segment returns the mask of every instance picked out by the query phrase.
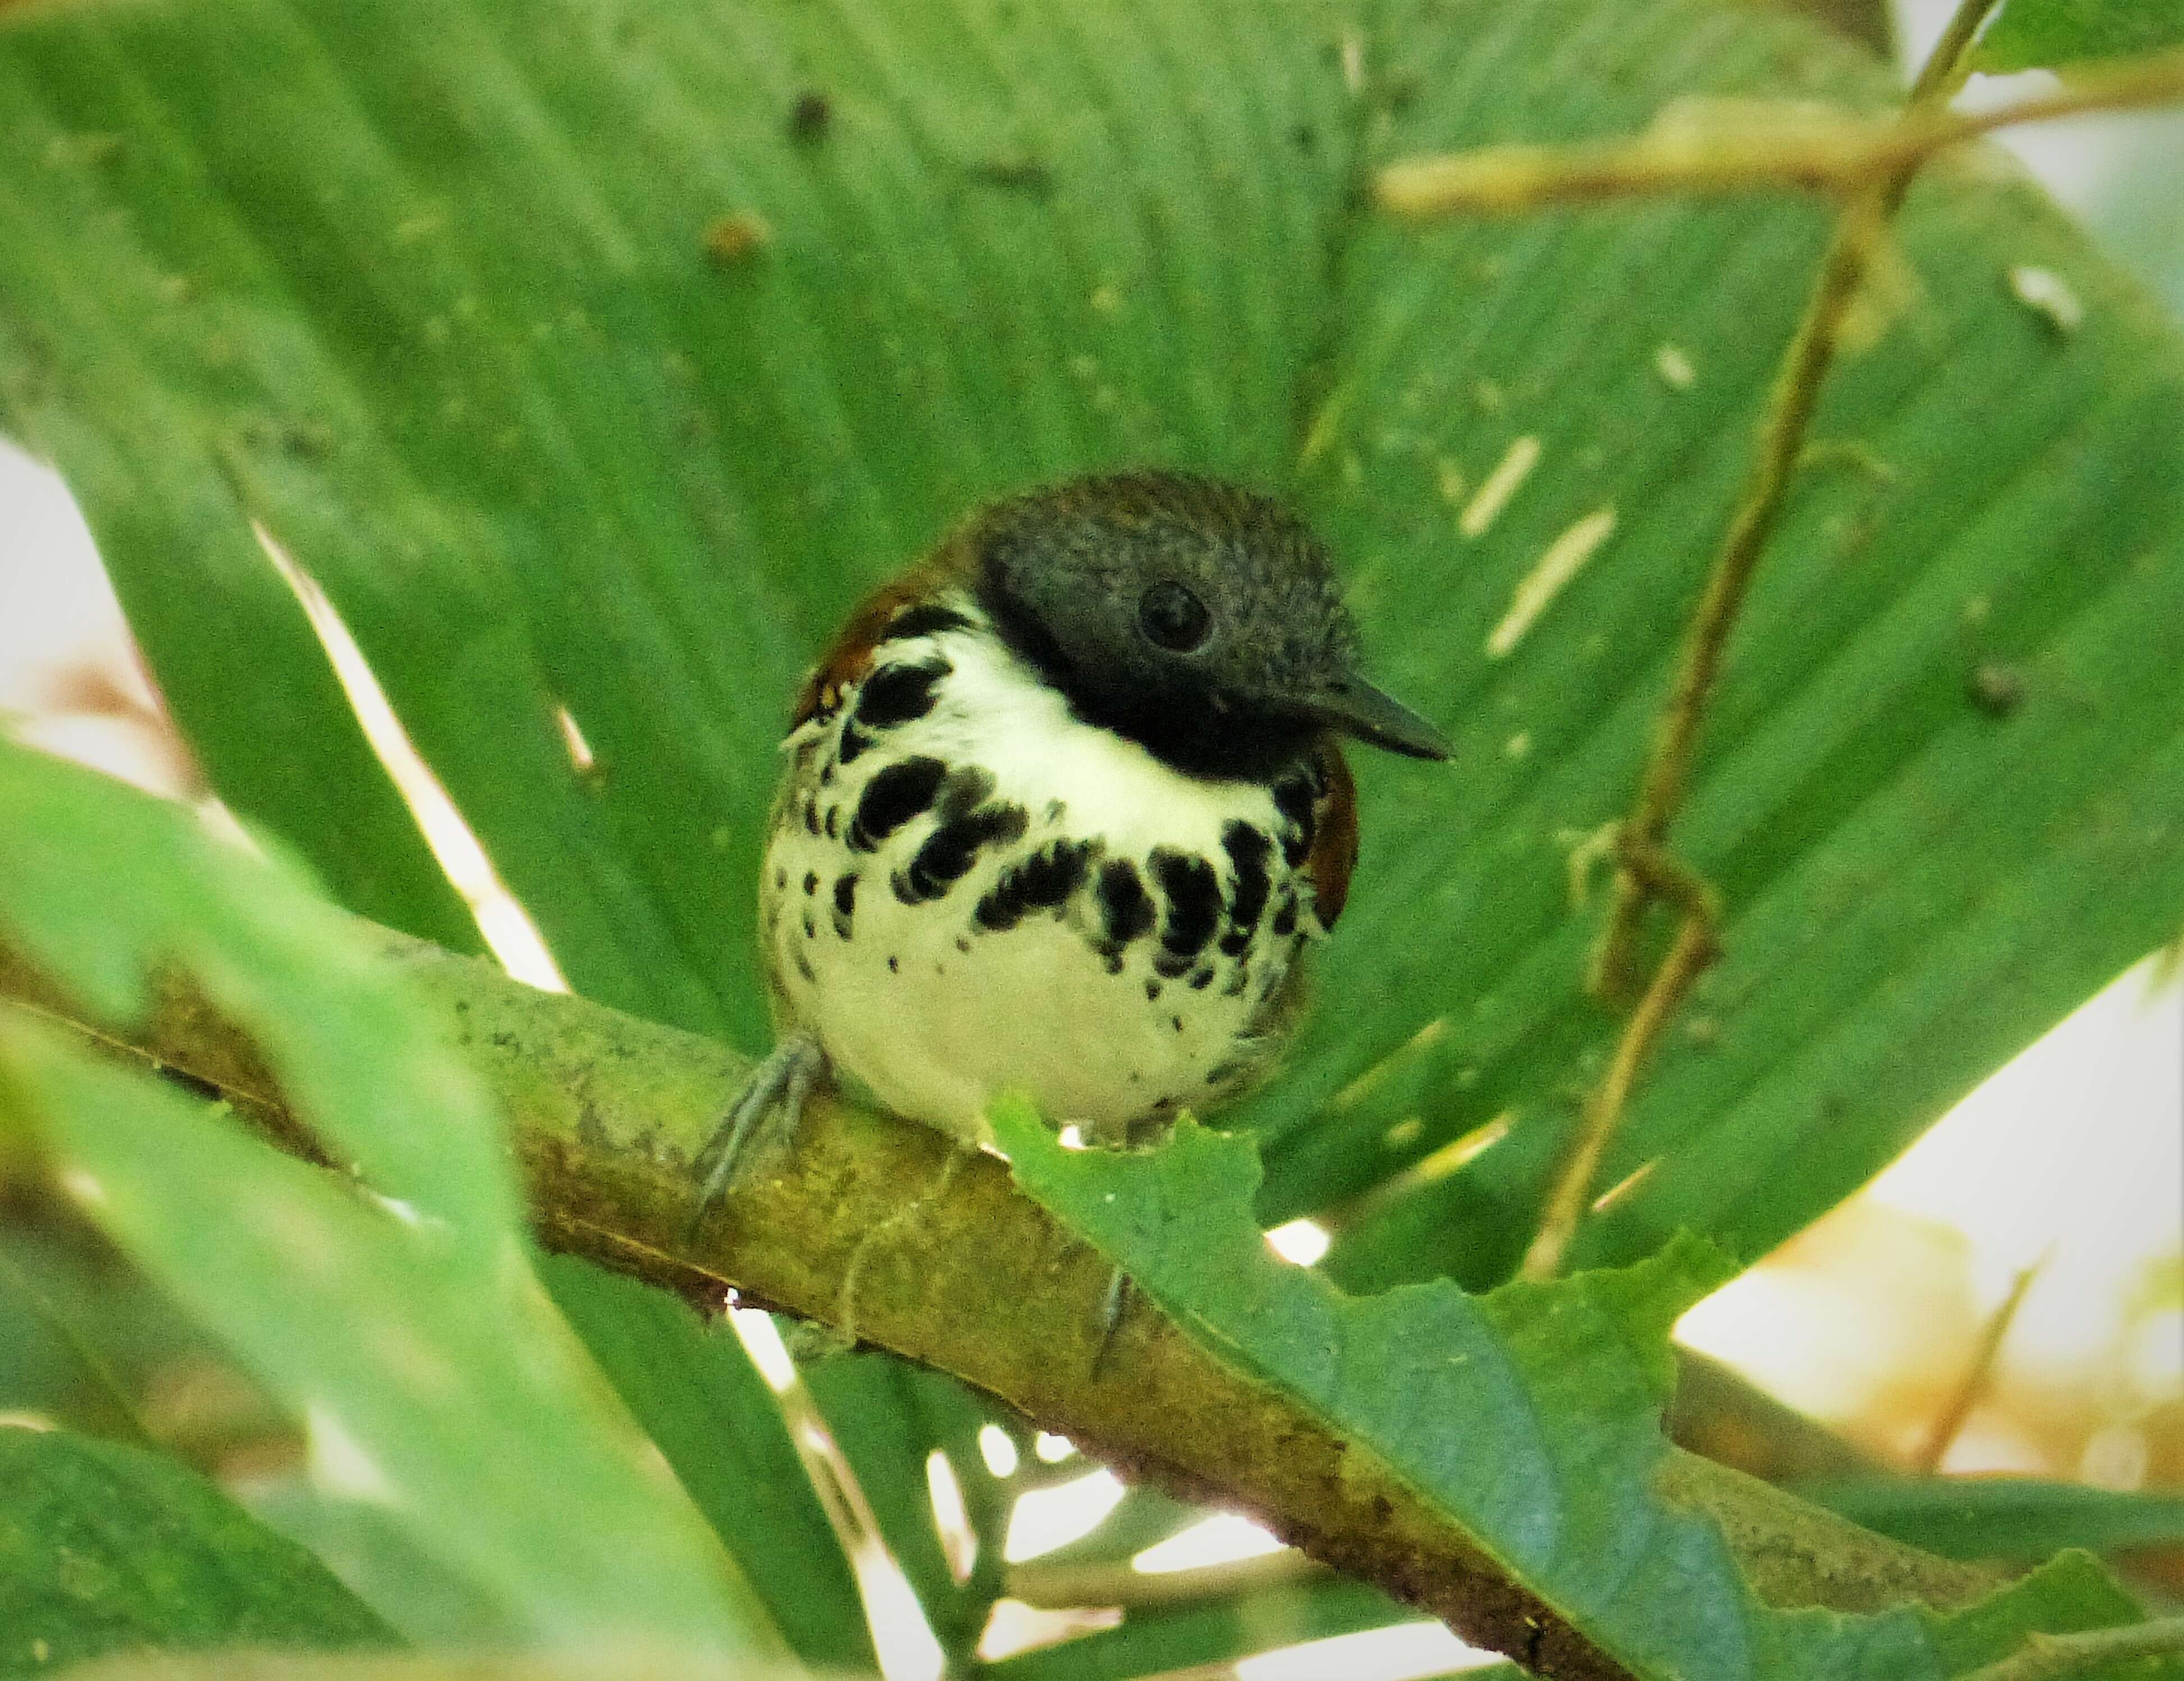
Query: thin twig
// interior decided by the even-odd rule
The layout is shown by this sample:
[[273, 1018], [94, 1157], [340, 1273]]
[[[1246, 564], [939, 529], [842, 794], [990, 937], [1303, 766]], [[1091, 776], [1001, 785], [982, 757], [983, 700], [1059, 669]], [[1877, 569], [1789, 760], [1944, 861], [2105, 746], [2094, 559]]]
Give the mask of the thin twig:
[[1587, 1105], [1580, 1136], [1562, 1168], [1521, 1268], [1524, 1276], [1541, 1279], [1555, 1276], [1585, 1214], [1586, 1197], [1637, 1075], [1664, 1026], [1695, 980], [1716, 954], [1712, 921], [1702, 914], [1686, 915], [1674, 943], [1624, 1030], [1606, 1076]]
[[1563, 145], [1511, 144], [1396, 163], [1381, 170], [1374, 182], [1374, 202], [1381, 210], [1408, 219], [1525, 213], [1553, 204], [1635, 195], [1723, 195], [1797, 187], [1841, 194], [1916, 168], [1939, 152], [2003, 127], [2097, 112], [2120, 110], [2184, 99], [2184, 53], [2172, 52], [2103, 66], [2074, 77], [2068, 85], [1984, 111], [1955, 112], [1924, 102], [1896, 118], [1879, 120], [1845, 118], [1766, 132], [1681, 126], [1611, 141]]
[[1988, 1385], [1997, 1355], [2025, 1296], [2046, 1262], [2044, 1258], [2018, 1271], [2003, 1301], [1987, 1321], [1972, 1358], [1942, 1410], [1936, 1416], [1924, 1446], [1914, 1460], [1917, 1470], [1934, 1475]]
[[[1763, 422], [1758, 455], [1691, 623], [1674, 690], [1656, 728], [1653, 746], [1623, 840], [1625, 856], [1644, 857], [1661, 852], [1669, 823], [1686, 788], [1703, 714], [1719, 675], [1729, 636], [1763, 550], [1777, 522], [1847, 312], [1858, 291], [1892, 206], [1887, 195], [1871, 189], [1857, 196], [1843, 213], [1775, 383]], [[1588, 983], [1596, 997], [1625, 997], [1633, 991], [1633, 951], [1641, 918], [1657, 896], [1645, 873], [1625, 864], [1617, 874], [1613, 902]]]
[[[1658, 900], [1676, 904], [1684, 913], [1674, 941], [1626, 1025], [1604, 1079], [1587, 1104], [1578, 1137], [1560, 1165], [1521, 1270], [1527, 1278], [1552, 1277], [1559, 1269], [1586, 1211], [1591, 1187], [1637, 1077], [1670, 1017], [1719, 951], [1715, 898], [1700, 875], [1667, 851], [1667, 828], [1687, 785], [1701, 723], [1721, 667], [1727, 641], [1801, 457], [1810, 420], [1835, 353], [1842, 321], [1919, 164], [1918, 154], [1854, 193], [1844, 207], [1799, 325], [1783, 358], [1762, 424], [1758, 453], [1688, 630], [1674, 689], [1658, 724], [1652, 750], [1631, 815], [1620, 828], [1614, 900], [1587, 980], [1596, 995], [1624, 997], [1631, 989], [1637, 934], [1646, 908]], [[1999, 0], [1961, 0], [1936, 50], [1914, 83], [1905, 123], [1945, 104], [1964, 78], [1969, 46]]]
[[[1845, 206], [1777, 377], [1762, 423], [1759, 451], [1688, 632], [1674, 690], [1657, 728], [1653, 749], [1625, 832], [1625, 857], [1646, 857], [1662, 852], [1669, 821], [1687, 784], [1701, 723], [1720, 668], [1728, 638], [1763, 549], [1778, 520], [1840, 338], [1841, 325], [1919, 165], [1916, 156], [1852, 196]], [[1617, 877], [1615, 901], [1588, 980], [1596, 996], [1625, 997], [1632, 991], [1633, 953], [1640, 919], [1657, 895], [1642, 874], [1626, 863]], [[1998, 0], [1962, 0], [1938, 50], [1914, 85], [1914, 110], [1946, 103], [1964, 75], [1964, 50]]]
[[2123, 1661], [2184, 1654], [2184, 1617], [2173, 1617], [2131, 1625], [2061, 1634], [2031, 1634], [2024, 1647], [2010, 1656], [1972, 1673], [1964, 1681], [2053, 1681], [2087, 1672], [2096, 1666]]
[[1907, 98], [1906, 115], [1945, 106], [1969, 75], [1969, 52], [1996, 6], [1992, 1], [1959, 0], [1914, 81]]

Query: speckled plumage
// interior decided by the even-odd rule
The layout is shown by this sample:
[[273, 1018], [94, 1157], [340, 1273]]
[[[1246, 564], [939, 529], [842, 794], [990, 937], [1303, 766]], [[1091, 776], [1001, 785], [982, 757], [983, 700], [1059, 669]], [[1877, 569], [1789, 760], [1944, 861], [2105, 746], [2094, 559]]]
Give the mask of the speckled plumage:
[[1325, 931], [1313, 885], [1303, 869], [1330, 784], [1308, 751], [1280, 778], [1289, 812], [1270, 783], [1187, 776], [1125, 738], [1072, 717], [1066, 701], [1006, 649], [964, 592], [899, 609], [861, 679], [838, 688], [791, 734], [761, 881], [761, 924], [779, 1016], [817, 1037], [831, 1063], [895, 1112], [980, 1140], [984, 1106], [1000, 1089], [1022, 1090], [1053, 1120], [1117, 1141], [1188, 1108], [1203, 1111], [1230, 1099], [1265, 1071], [1300, 1003], [1298, 952]]
[[1209, 1111], [1264, 1077], [1302, 1010], [1301, 957], [1340, 914], [1357, 849], [1354, 796], [1338, 733], [1418, 757], [1446, 757], [1438, 733], [1357, 674], [1357, 639], [1323, 551], [1301, 522], [1267, 499], [1209, 478], [1147, 472], [1070, 481], [992, 505], [854, 611], [799, 696], [761, 869], [761, 939], [780, 1040], [722, 1128], [703, 1202], [726, 1183], [749, 1131], [777, 1103], [793, 1115], [811, 1079], [827, 1067], [897, 1113], [984, 1142], [986, 1106], [1005, 1090], [1027, 1094], [1051, 1122], [1101, 1142], [1134, 1142], [1185, 1109]]

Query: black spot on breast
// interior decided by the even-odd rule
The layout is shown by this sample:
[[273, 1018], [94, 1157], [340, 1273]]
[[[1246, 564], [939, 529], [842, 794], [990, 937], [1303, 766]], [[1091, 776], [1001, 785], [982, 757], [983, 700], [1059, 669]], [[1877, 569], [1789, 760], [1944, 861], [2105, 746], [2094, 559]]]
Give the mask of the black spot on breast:
[[1308, 855], [1317, 830], [1313, 808], [1317, 796], [1314, 774], [1301, 770], [1275, 782], [1271, 791], [1277, 808], [1290, 824], [1281, 838], [1284, 860], [1292, 868], [1300, 865]]
[[802, 816], [804, 825], [811, 835], [816, 836], [821, 832], [818, 809], [816, 800], [807, 798], [803, 806]]
[[833, 927], [838, 935], [845, 939], [849, 937], [855, 908], [855, 895], [859, 878], [856, 873], [850, 872], [837, 879], [833, 891]]
[[777, 867], [775, 873], [775, 886], [777, 891], [784, 891], [788, 879], [786, 867]]
[[1272, 924], [1272, 930], [1276, 937], [1287, 938], [1295, 932], [1298, 918], [1298, 905], [1296, 901], [1292, 897], [1284, 899]]
[[871, 731], [893, 728], [923, 716], [933, 707], [938, 684], [954, 669], [947, 661], [938, 659], [886, 664], [872, 672], [862, 684], [852, 723]]
[[1003, 871], [974, 909], [974, 919], [983, 928], [998, 930], [1013, 927], [1033, 911], [1061, 908], [1083, 884], [1099, 843], [1089, 840], [1056, 840]]
[[943, 822], [952, 821], [967, 815], [985, 802], [996, 786], [992, 773], [975, 764], [960, 765], [949, 773], [939, 795], [939, 814]]
[[900, 970], [899, 957], [895, 955], [890, 955], [887, 960], [887, 966], [890, 974], [898, 974]]
[[1145, 993], [1148, 1002], [1158, 1001], [1162, 990], [1162, 982], [1156, 979], [1149, 979], [1145, 984]]
[[905, 869], [896, 873], [891, 884], [897, 897], [908, 905], [940, 898], [972, 868], [980, 852], [990, 844], [1011, 842], [1021, 837], [1028, 820], [1022, 807], [1004, 803], [982, 806], [967, 814], [943, 823], [920, 846]]
[[1148, 861], [1152, 878], [1168, 900], [1167, 924], [1160, 939], [1165, 954], [1192, 959], [1211, 941], [1220, 919], [1222, 904], [1214, 867], [1203, 857], [1164, 847], [1154, 848]]
[[859, 758], [873, 740], [872, 736], [857, 727], [855, 718], [845, 722], [841, 734], [838, 749], [838, 763], [846, 766]]
[[824, 823], [824, 833], [827, 839], [838, 839], [838, 825], [839, 807], [829, 807], [826, 811]]
[[816, 977], [801, 946], [794, 949], [794, 959], [797, 968], [804, 980], [808, 984], [816, 985]]
[[866, 784], [850, 825], [848, 843], [852, 851], [871, 852], [898, 829], [931, 807], [947, 774], [947, 766], [937, 758], [918, 755], [882, 768]]
[[816, 871], [807, 872], [803, 880], [803, 891], [807, 896], [816, 893], [819, 881], [819, 877]]
[[1127, 859], [1117, 859], [1104, 864], [1100, 872], [1095, 890], [1101, 912], [1105, 944], [1109, 947], [1111, 973], [1120, 971], [1119, 950], [1152, 930], [1156, 910], [1134, 865]]
[[1238, 930], [1223, 935], [1218, 943], [1218, 950], [1226, 956], [1240, 957], [1248, 951], [1252, 942], [1252, 934], [1248, 930]]
[[[1272, 841], [1265, 832], [1240, 820], [1231, 820], [1224, 828], [1222, 839], [1233, 866], [1234, 886], [1228, 913], [1233, 929], [1247, 939], [1264, 911], [1271, 885], [1268, 865]], [[1228, 940], [1223, 941], [1223, 950], [1230, 950]]]
[[1211, 967], [1202, 966], [1190, 975], [1188, 984], [1194, 990], [1203, 990], [1209, 986], [1214, 976], [1214, 971]]
[[808, 910], [803, 917], [802, 923], [805, 935], [807, 940], [816, 938], [816, 932], [815, 919]]
[[972, 628], [972, 621], [961, 612], [934, 602], [912, 606], [896, 614], [887, 624], [884, 640], [894, 640], [934, 635]]

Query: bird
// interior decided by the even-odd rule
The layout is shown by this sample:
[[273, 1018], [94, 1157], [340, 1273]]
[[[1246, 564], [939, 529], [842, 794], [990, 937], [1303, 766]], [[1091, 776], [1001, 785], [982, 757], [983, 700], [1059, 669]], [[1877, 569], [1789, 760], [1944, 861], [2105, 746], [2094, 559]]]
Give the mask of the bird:
[[1268, 1076], [1306, 1012], [1306, 953], [1337, 924], [1358, 852], [1356, 798], [1343, 738], [1429, 761], [1450, 756], [1442, 734], [1362, 675], [1357, 633], [1326, 550], [1301, 518], [1276, 500], [1225, 480], [1178, 471], [1145, 469], [1076, 477], [1007, 496], [975, 511], [851, 612], [796, 696], [757, 887], [762, 969], [777, 1036], [700, 1155], [699, 1218], [723, 1193], [756, 1126], [771, 1114], [791, 1129], [821, 1077], [974, 1146], [991, 1146], [988, 1104], [1011, 1091], [1087, 1144], [1128, 1146], [1156, 1140], [1185, 1110], [1203, 1117]]

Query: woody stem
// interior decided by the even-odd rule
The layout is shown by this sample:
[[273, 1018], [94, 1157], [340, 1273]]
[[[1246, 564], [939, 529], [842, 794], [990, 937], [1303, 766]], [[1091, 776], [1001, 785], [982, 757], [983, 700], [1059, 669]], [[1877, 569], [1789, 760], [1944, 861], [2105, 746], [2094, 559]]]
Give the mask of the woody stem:
[[[1774, 380], [1761, 425], [1758, 454], [1687, 631], [1673, 690], [1656, 727], [1653, 746], [1631, 813], [1621, 825], [1613, 901], [1587, 978], [1595, 996], [1626, 997], [1633, 990], [1637, 939], [1646, 912], [1658, 899], [1678, 900], [1685, 910], [1681, 930], [1623, 1032], [1605, 1079], [1587, 1106], [1578, 1137], [1558, 1170], [1523, 1268], [1529, 1277], [1550, 1276], [1559, 1268], [1586, 1208], [1593, 1182], [1644, 1062], [1658, 1042], [1663, 1025], [1719, 952], [1713, 898], [1695, 872], [1667, 852], [1667, 829], [1688, 785], [1703, 716], [1719, 678], [1729, 639], [1767, 543], [1775, 528], [1840, 338], [1841, 324], [1922, 159], [1915, 157], [1852, 193], [1842, 209], [1802, 316]], [[1914, 83], [1904, 121], [1945, 105], [1964, 79], [1969, 47], [1999, 0], [1963, 0]]]
[[[699, 1185], [691, 1161], [749, 1069], [712, 1042], [515, 982], [493, 967], [365, 925], [365, 937], [444, 1023], [449, 1043], [484, 1079], [504, 1109], [540, 1241], [715, 1306], [732, 1283], [749, 1301], [840, 1326], [852, 1314], [859, 1338], [961, 1377], [1120, 1469], [1181, 1495], [1250, 1511], [1308, 1554], [1426, 1608], [1474, 1643], [1517, 1655], [1538, 1647], [1573, 1681], [1606, 1681], [1626, 1673], [1388, 1471], [1349, 1449], [1311, 1414], [1160, 1321], [1117, 1343], [1105, 1377], [1087, 1376], [1111, 1267], [1015, 1189], [1002, 1162], [961, 1150], [937, 1131], [861, 1111], [815, 1092], [792, 1146], [738, 1181], [700, 1238], [689, 1237]], [[1717, 1521], [1769, 1602], [1861, 1610], [1903, 1599], [1960, 1606], [1992, 1589], [1997, 1574], [1906, 1549], [1713, 1462], [1669, 1449], [1660, 1477], [1664, 1498]], [[289, 1150], [311, 1148], [243, 1036], [199, 995], [168, 983], [145, 1022], [103, 1042], [109, 1052], [187, 1075]], [[78, 1015], [31, 968], [0, 946], [0, 1009], [27, 1008], [65, 1025]]]

